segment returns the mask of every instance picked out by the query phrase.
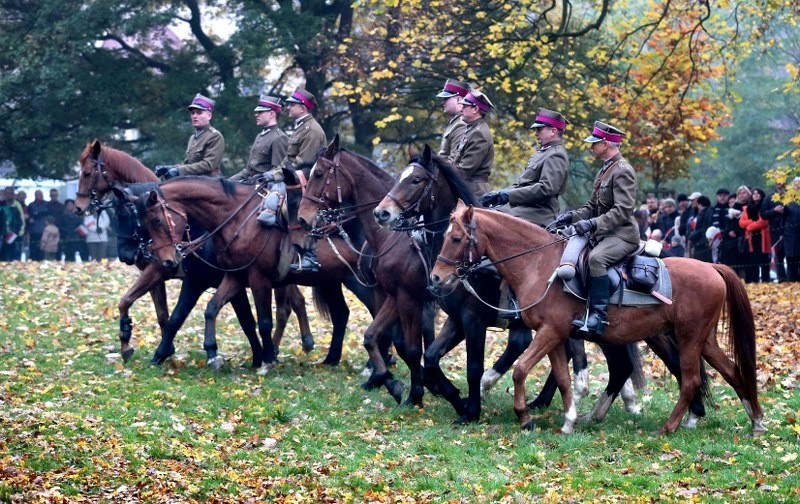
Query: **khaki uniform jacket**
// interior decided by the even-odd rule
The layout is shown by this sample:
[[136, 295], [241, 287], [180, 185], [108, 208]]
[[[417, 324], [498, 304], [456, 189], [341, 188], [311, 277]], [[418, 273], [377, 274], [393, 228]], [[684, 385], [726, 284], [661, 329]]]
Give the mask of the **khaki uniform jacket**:
[[211, 125], [192, 135], [188, 142], [185, 161], [177, 167], [180, 175], [193, 175], [220, 176], [220, 168], [224, 153], [225, 143], [223, 135]]
[[504, 212], [542, 226], [546, 226], [553, 221], [559, 212], [559, 207], [558, 197], [565, 192], [568, 180], [569, 158], [561, 140], [557, 140], [539, 148], [530, 158], [523, 172], [514, 185], [506, 191], [509, 197], [509, 207], [501, 207]]
[[459, 143], [452, 163], [460, 172], [462, 176], [471, 188], [477, 199], [488, 191], [488, 180], [493, 167], [494, 151], [492, 135], [488, 125], [483, 118], [471, 124], [467, 124], [462, 138]]
[[573, 222], [584, 219], [596, 218], [597, 228], [593, 235], [598, 242], [609, 236], [615, 236], [626, 242], [633, 244], [638, 244], [640, 240], [638, 227], [632, 213], [635, 209], [638, 184], [636, 173], [628, 161], [619, 154], [604, 163], [594, 182], [593, 191], [589, 201], [580, 208], [573, 212]]
[[463, 123], [461, 113], [451, 118], [443, 134], [438, 155], [449, 162], [452, 162], [457, 148], [466, 128], [466, 123]]
[[313, 116], [307, 115], [296, 122], [293, 132], [289, 138], [286, 161], [283, 166], [288, 168], [289, 164], [294, 165], [302, 163], [315, 161], [316, 156], [321, 149], [327, 145], [327, 140], [323, 130]]
[[276, 124], [263, 130], [256, 138], [251, 149], [247, 164], [245, 168], [230, 178], [236, 181], [243, 180], [269, 171], [280, 170], [280, 165], [286, 157], [288, 142], [288, 137]]

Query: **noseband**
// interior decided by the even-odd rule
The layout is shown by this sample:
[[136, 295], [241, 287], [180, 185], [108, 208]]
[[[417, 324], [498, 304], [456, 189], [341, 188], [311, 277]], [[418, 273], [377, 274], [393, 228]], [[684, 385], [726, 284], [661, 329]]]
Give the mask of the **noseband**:
[[187, 254], [187, 243], [182, 240], [183, 233], [178, 234], [172, 216], [172, 212], [182, 217], [186, 223], [186, 228], [188, 232], [188, 219], [186, 214], [171, 207], [158, 190], [156, 191], [158, 203], [161, 208], [164, 220], [167, 224], [167, 227], [171, 243], [162, 245], [153, 249], [152, 244], [149, 248], [154, 252], [164, 247], [173, 246], [178, 254], [184, 259]]
[[[467, 228], [469, 232], [466, 243], [462, 250], [461, 258], [458, 261], [439, 254], [436, 259], [456, 269], [456, 278], [464, 278], [468, 275], [470, 268], [481, 262], [481, 256], [478, 252], [478, 241], [476, 235], [477, 222], [474, 215], [471, 221]], [[473, 257], [473, 249], [475, 252], [475, 257]]]
[[409, 201], [405, 205], [390, 191], [386, 196], [401, 210], [398, 222], [392, 228], [396, 230], [404, 230], [410, 220], [417, 218], [423, 214], [422, 204], [429, 199], [432, 207], [435, 202], [435, 196], [433, 189], [438, 180], [439, 170], [431, 171], [423, 165], [416, 162], [411, 162], [408, 167], [420, 168], [425, 171], [429, 177], [426, 185], [420, 193], [419, 197]]

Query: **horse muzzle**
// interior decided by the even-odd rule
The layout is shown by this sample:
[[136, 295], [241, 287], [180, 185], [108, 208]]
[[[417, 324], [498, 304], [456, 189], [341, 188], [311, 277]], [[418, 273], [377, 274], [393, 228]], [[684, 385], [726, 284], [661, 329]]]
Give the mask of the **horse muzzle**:
[[397, 218], [397, 214], [389, 209], [378, 206], [373, 211], [373, 215], [376, 221], [380, 226], [385, 227], [389, 227]]

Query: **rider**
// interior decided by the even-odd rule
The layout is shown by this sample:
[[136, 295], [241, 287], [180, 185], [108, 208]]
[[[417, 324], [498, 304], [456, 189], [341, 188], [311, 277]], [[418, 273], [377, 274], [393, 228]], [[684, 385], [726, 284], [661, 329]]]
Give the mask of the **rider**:
[[544, 108], [540, 108], [532, 125], [539, 145], [529, 160], [517, 182], [510, 187], [502, 190], [488, 193], [481, 197], [481, 204], [488, 207], [501, 205], [498, 210], [539, 225], [543, 227], [547, 226], [559, 213], [559, 196], [565, 192], [568, 178], [569, 158], [563, 144], [563, 133], [569, 121], [560, 113]]
[[464, 98], [467, 94], [469, 90], [467, 85], [455, 79], [447, 79], [442, 91], [435, 96], [442, 99], [442, 106], [444, 113], [450, 115], [450, 118], [443, 134], [438, 155], [451, 162], [467, 124], [462, 121], [462, 112], [463, 106], [459, 102], [460, 98]]
[[461, 175], [467, 183], [475, 197], [479, 198], [488, 191], [488, 180], [493, 167], [494, 157], [494, 151], [492, 135], [485, 118], [490, 109], [494, 107], [488, 97], [478, 90], [473, 88], [458, 102], [463, 105], [462, 120], [467, 124], [464, 133], [452, 158], [452, 163], [459, 171]]
[[555, 221], [556, 226], [574, 223], [574, 230], [579, 235], [592, 234], [596, 243], [589, 253], [588, 259], [590, 272], [589, 313], [587, 320], [575, 320], [571, 323], [582, 331], [602, 336], [607, 324], [607, 316], [610, 293], [610, 286], [607, 268], [636, 250], [639, 243], [639, 231], [633, 213], [636, 204], [637, 176], [631, 164], [621, 156], [619, 147], [625, 133], [615, 127], [597, 120], [591, 134], [584, 141], [589, 142], [591, 151], [595, 158], [604, 161], [595, 179], [590, 199], [581, 207], [574, 211], [561, 214]]
[[[293, 132], [289, 139], [286, 159], [281, 163], [284, 168], [293, 169], [293, 166], [302, 163], [314, 162], [319, 151], [327, 145], [326, 135], [311, 113], [318, 105], [315, 96], [299, 86], [286, 101], [287, 114], [294, 122]], [[303, 244], [293, 243], [300, 254], [300, 259], [298, 263], [293, 263], [289, 268], [295, 271], [303, 270], [318, 271], [320, 265], [317, 259], [317, 255], [313, 238], [307, 236]]]
[[181, 165], [160, 165], [155, 167], [155, 174], [165, 180], [181, 175], [195, 175], [220, 176], [220, 167], [224, 153], [225, 143], [223, 135], [210, 124], [215, 104], [213, 100], [198, 93], [188, 107], [192, 124], [195, 130], [188, 142], [185, 159]]
[[273, 96], [262, 95], [259, 99], [257, 105], [254, 109], [256, 124], [263, 129], [257, 136], [251, 149], [247, 164], [243, 170], [231, 177], [231, 180], [239, 181], [254, 177], [258, 177], [268, 182], [268, 193], [264, 202], [264, 209], [258, 217], [259, 222], [267, 226], [274, 226], [277, 222], [277, 212], [282, 202], [285, 191], [281, 166], [286, 157], [288, 142], [288, 137], [277, 125], [277, 118], [283, 108], [281, 99]]
[[[534, 131], [539, 144], [516, 183], [509, 188], [484, 194], [480, 201], [483, 206], [499, 206], [497, 210], [528, 221], [543, 227], [547, 226], [558, 215], [559, 209], [558, 197], [565, 192], [568, 178], [569, 159], [562, 140], [564, 131], [569, 121], [560, 113], [544, 108], [540, 108], [531, 127]], [[501, 312], [501, 318], [516, 318], [518, 306], [514, 296], [503, 283], [501, 299], [508, 298], [509, 308], [514, 311]]]

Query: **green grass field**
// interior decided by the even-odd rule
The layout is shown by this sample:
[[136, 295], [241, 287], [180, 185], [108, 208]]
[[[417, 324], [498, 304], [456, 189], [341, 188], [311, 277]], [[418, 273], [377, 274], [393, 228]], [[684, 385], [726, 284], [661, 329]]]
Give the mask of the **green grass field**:
[[[505, 376], [485, 399], [480, 423], [453, 427], [454, 412], [446, 401], [426, 394], [424, 409], [397, 406], [385, 390], [365, 392], [360, 387], [366, 355], [360, 343], [370, 318], [355, 301], [342, 364], [334, 368], [318, 365], [328, 347], [329, 328], [326, 322], [313, 317], [317, 348], [303, 355], [294, 318], [281, 347], [280, 363], [263, 377], [248, 368], [249, 349], [229, 306], [222, 311], [219, 327], [219, 346], [228, 363], [217, 373], [206, 368], [202, 342], [202, 310], [195, 310], [176, 339], [178, 355], [160, 368], [148, 364], [159, 335], [150, 298], [141, 299], [133, 308], [135, 356], [125, 365], [118, 357], [117, 301], [138, 272], [118, 263], [84, 264], [0, 264], [0, 502], [570, 502], [788, 502], [800, 500], [800, 397], [798, 390], [800, 346], [800, 286], [791, 284], [747, 286], [754, 304], [758, 332], [760, 390], [769, 433], [750, 439], [750, 423], [733, 391], [712, 371], [715, 404], [695, 430], [682, 429], [670, 436], [651, 435], [666, 419], [678, 394], [676, 384], [646, 350], [649, 395], [639, 394], [644, 413], [638, 416], [626, 413], [618, 400], [604, 423], [579, 423], [573, 435], [556, 434], [563, 420], [559, 398], [550, 409], [537, 414], [537, 430], [521, 432], [512, 409], [510, 376]], [[580, 407], [586, 413], [605, 384], [607, 370], [590, 343], [591, 391]], [[465, 390], [463, 347], [444, 359], [445, 371]], [[548, 367], [540, 363], [527, 381], [531, 395], [539, 388]], [[494, 356], [503, 351], [505, 333], [490, 332], [488, 349]], [[408, 381], [406, 366], [398, 364], [396, 374]], [[179, 283], [170, 283], [170, 299], [176, 299]]]

